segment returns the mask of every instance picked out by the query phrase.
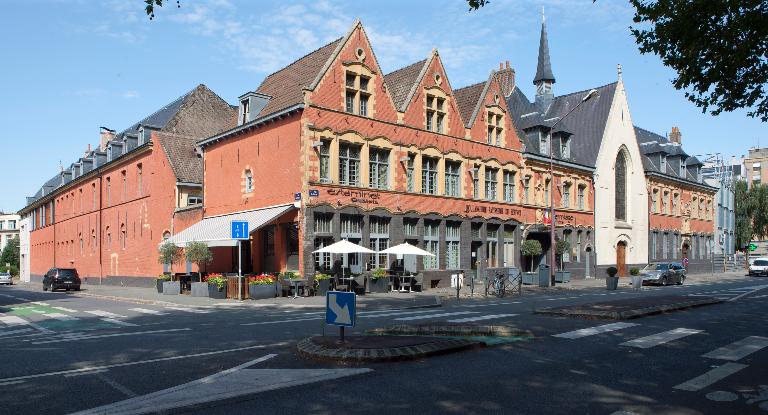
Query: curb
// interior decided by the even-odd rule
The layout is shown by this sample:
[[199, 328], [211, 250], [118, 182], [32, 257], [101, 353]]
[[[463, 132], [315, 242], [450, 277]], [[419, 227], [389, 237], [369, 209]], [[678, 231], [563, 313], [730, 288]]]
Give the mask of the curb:
[[156, 300], [146, 300], [142, 299], [98, 294], [94, 294], [81, 292], [77, 292], [74, 296], [89, 297], [109, 300], [114, 301], [119, 301], [137, 304], [151, 305], [170, 306], [189, 306], [189, 305], [171, 302]]
[[374, 349], [345, 349], [328, 347], [316, 344], [311, 337], [302, 340], [297, 343], [297, 352], [303, 357], [320, 360], [340, 362], [388, 362], [409, 360], [467, 350], [485, 347], [485, 343], [462, 339], [437, 339], [432, 342], [411, 346]]
[[414, 326], [402, 324], [383, 328], [377, 328], [366, 331], [368, 333], [378, 335], [425, 335], [448, 336], [476, 336], [499, 337], [516, 337], [521, 336], [534, 338], [533, 333], [528, 330], [522, 330], [505, 326], [489, 325], [432, 325]]
[[579, 310], [572, 311], [565, 309], [544, 308], [535, 310], [534, 314], [540, 314], [561, 316], [576, 317], [591, 319], [605, 319], [616, 320], [640, 318], [645, 316], [686, 309], [713, 304], [723, 303], [725, 301], [717, 298], [702, 298], [684, 302], [671, 304], [665, 304], [654, 306], [641, 308], [625, 311], [601, 311]]

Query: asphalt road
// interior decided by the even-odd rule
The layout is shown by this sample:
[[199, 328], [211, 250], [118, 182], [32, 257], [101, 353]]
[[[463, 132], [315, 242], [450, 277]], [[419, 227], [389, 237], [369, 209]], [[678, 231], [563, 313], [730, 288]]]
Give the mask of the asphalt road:
[[[641, 292], [596, 290], [564, 291], [500, 299], [481, 299], [447, 303], [441, 308], [398, 310], [367, 310], [360, 313], [354, 333], [391, 324], [463, 320], [469, 323], [503, 324], [533, 331], [536, 339], [411, 362], [341, 367], [368, 368], [371, 372], [295, 386], [283, 380], [306, 375], [296, 370], [338, 368], [332, 363], [306, 361], [295, 356], [295, 341], [314, 334], [335, 333], [336, 329], [323, 326], [323, 313], [316, 310], [231, 306], [169, 308], [81, 297], [71, 293], [46, 293], [33, 286], [0, 288], [0, 414], [67, 414], [137, 397], [196, 380], [254, 361], [252, 373], [264, 375], [259, 387], [269, 391], [211, 403], [187, 412], [202, 414], [303, 413], [403, 413], [638, 414], [768, 414], [768, 348], [762, 344], [768, 333], [765, 321], [768, 299], [768, 279], [753, 278], [731, 283], [645, 289]], [[534, 308], [669, 294], [711, 295], [735, 301], [628, 321], [626, 326], [601, 327], [614, 322], [534, 315]]]

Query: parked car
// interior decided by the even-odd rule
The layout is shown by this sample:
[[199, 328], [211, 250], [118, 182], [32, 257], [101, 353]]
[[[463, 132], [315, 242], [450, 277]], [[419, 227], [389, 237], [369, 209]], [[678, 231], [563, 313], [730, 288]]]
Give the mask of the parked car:
[[756, 258], [748, 268], [748, 274], [751, 276], [755, 275], [756, 276], [764, 276], [768, 275], [768, 258]]
[[3, 284], [12, 285], [13, 283], [12, 277], [10, 273], [6, 272], [0, 272], [0, 284]]
[[81, 281], [76, 269], [72, 268], [52, 268], [43, 276], [43, 290], [46, 291], [49, 289], [54, 292], [57, 289], [65, 289], [66, 291], [73, 290], [80, 291]]
[[685, 273], [685, 269], [681, 263], [675, 263], [665, 262], [663, 263], [651, 263], [644, 267], [641, 271], [643, 285], [649, 285], [653, 284], [664, 285], [675, 284], [682, 285], [686, 277]]

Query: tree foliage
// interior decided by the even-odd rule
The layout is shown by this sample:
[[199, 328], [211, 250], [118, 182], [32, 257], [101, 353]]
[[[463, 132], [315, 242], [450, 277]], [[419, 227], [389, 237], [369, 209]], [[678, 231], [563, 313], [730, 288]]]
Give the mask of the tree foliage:
[[8, 241], [6, 245], [0, 254], [0, 266], [4, 271], [6, 268], [6, 264], [10, 264], [10, 270], [15, 270], [15, 273], [11, 272], [12, 274], [17, 275], [20, 264], [20, 244], [19, 237], [17, 236]]
[[749, 244], [753, 234], [751, 217], [750, 196], [746, 181], [736, 181], [734, 190], [735, 196], [735, 203], [734, 207], [735, 215], [735, 234], [737, 249]]
[[[150, 20], [153, 20], [155, 16], [154, 12], [156, 7], [162, 7], [164, 2], [167, 3], [167, 1], [161, 0], [143, 0], [145, 4], [145, 11]], [[181, 8], [180, 0], [176, 0], [177, 8]]]
[[[687, 98], [705, 112], [709, 111], [714, 115], [739, 109], [747, 109], [748, 116], [768, 121], [768, 99], [766, 87], [768, 83], [768, 3], [764, 0], [629, 0], [636, 10], [633, 20], [638, 26], [629, 28], [642, 54], [653, 53], [660, 57], [663, 63], [677, 72], [677, 77], [672, 81], [674, 88], [684, 91]], [[471, 12], [490, 2], [481, 0], [467, 0]]]
[[533, 264], [532, 257], [539, 255], [541, 255], [542, 251], [542, 247], [541, 243], [537, 240], [532, 239], [523, 241], [521, 247], [521, 251], [522, 255], [527, 257], [531, 257], [531, 273], [533, 270]]
[[180, 248], [170, 241], [166, 241], [159, 247], [159, 251], [158, 262], [161, 264], [169, 264], [171, 272], [174, 263], [178, 263], [182, 256]]
[[211, 251], [207, 244], [203, 242], [191, 241], [186, 245], [185, 250], [186, 259], [191, 262], [194, 263], [198, 266], [198, 270], [202, 270], [203, 266], [207, 265], [213, 261], [213, 256]]

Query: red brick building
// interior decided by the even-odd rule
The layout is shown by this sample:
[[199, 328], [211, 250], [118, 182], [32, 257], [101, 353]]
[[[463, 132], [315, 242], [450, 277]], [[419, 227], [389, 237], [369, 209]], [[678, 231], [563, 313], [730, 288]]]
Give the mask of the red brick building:
[[[331, 266], [331, 257], [311, 252], [342, 238], [378, 250], [406, 241], [435, 253], [435, 258], [404, 258], [404, 269], [424, 272], [427, 281], [438, 284], [452, 272], [489, 266], [522, 266], [519, 245], [524, 238], [540, 233], [550, 190], [555, 192], [556, 204], [563, 219], [557, 231], [593, 228], [590, 169], [556, 165], [556, 186], [552, 186], [545, 160], [525, 161], [520, 132], [513, 123], [504, 97], [514, 86], [514, 72], [507, 65], [477, 84], [454, 90], [436, 49], [425, 59], [385, 75], [381, 69], [362, 25], [357, 21], [347, 35], [307, 55], [267, 77], [256, 91], [242, 95], [237, 127], [199, 142], [204, 162], [204, 220], [187, 233], [205, 235], [203, 222], [272, 209], [271, 218], [263, 218], [252, 226], [250, 240], [245, 243], [246, 270], [261, 271], [297, 270], [306, 277]], [[389, 267], [396, 258], [383, 255], [349, 255], [343, 262], [354, 273], [369, 267]], [[577, 187], [588, 192], [577, 203]], [[175, 237], [179, 243], [190, 235]]]
[[162, 240], [202, 219], [202, 162], [195, 152], [195, 141], [232, 127], [237, 111], [202, 84], [119, 134], [103, 128], [99, 148], [87, 152], [67, 169], [63, 169], [45, 184], [19, 213], [30, 220], [30, 239], [31, 277], [38, 280], [50, 267], [76, 267], [82, 278], [92, 282], [132, 285], [148, 285], [154, 283], [153, 277], [165, 269], [157, 260], [156, 247]]

